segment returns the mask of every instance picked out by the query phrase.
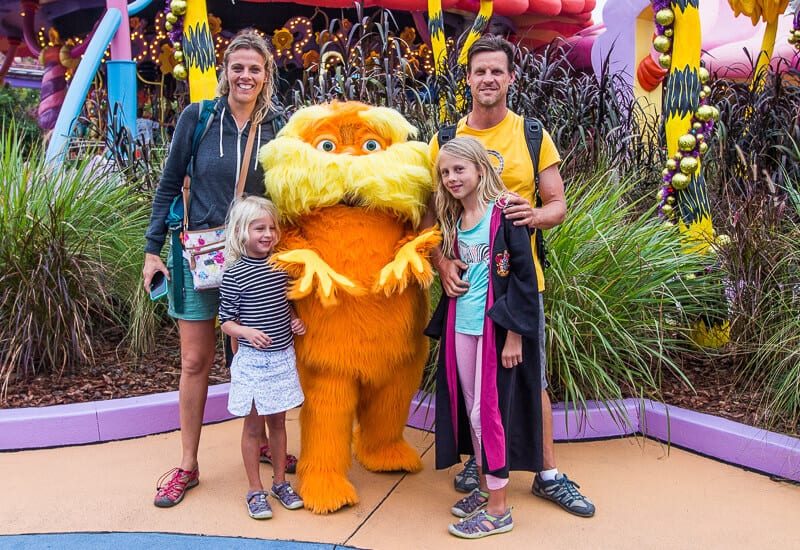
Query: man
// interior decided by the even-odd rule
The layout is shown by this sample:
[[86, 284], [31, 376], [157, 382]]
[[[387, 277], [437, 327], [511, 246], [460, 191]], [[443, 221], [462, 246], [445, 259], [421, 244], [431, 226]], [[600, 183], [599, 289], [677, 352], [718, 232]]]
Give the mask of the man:
[[136, 138], [142, 145], [146, 144], [151, 146], [154, 136], [154, 131], [159, 127], [158, 123], [152, 120], [153, 111], [149, 108], [140, 108], [138, 117], [136, 120]]
[[[468, 51], [467, 81], [472, 97], [472, 110], [457, 124], [456, 135], [468, 135], [479, 139], [497, 161], [497, 168], [507, 188], [515, 194], [510, 200], [511, 205], [505, 209], [506, 216], [517, 225], [527, 225], [537, 230], [549, 229], [562, 223], [566, 215], [566, 205], [563, 182], [559, 172], [560, 157], [548, 133], [544, 131], [539, 158], [539, 194], [542, 206], [534, 208], [535, 185], [533, 168], [524, 132], [524, 118], [510, 111], [507, 106], [508, 89], [515, 79], [514, 66], [514, 48], [508, 41], [496, 35], [485, 35], [474, 43]], [[542, 414], [544, 470], [536, 474], [532, 487], [533, 494], [553, 501], [569, 512], [582, 517], [592, 517], [595, 511], [594, 505], [576, 489], [579, 487], [556, 469], [554, 452], [551, 403], [546, 391], [544, 317], [541, 293], [544, 289], [542, 262], [534, 248], [534, 260], [540, 285], [540, 352], [542, 367]], [[470, 284], [460, 279], [460, 274], [467, 266], [462, 261], [447, 259], [437, 249], [433, 255], [433, 262], [439, 274], [444, 290], [449, 297], [463, 296]], [[477, 471], [472, 458], [466, 463], [467, 469], [456, 476], [456, 488], [466, 492], [477, 486]], [[431, 200], [424, 223], [430, 225], [434, 223], [434, 208]], [[435, 159], [439, 148], [436, 136], [431, 143], [431, 156]]]

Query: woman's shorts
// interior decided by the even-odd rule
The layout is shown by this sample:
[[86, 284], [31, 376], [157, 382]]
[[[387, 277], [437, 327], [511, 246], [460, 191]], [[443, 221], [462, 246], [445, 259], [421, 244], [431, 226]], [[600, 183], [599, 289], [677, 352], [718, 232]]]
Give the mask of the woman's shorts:
[[[170, 285], [168, 296], [168, 313], [172, 318], [191, 321], [202, 321], [215, 319], [218, 314], [220, 298], [218, 289], [213, 289], [198, 291], [194, 290], [192, 282], [192, 276], [187, 259], [182, 258], [184, 291], [183, 312], [176, 312], [173, 295], [173, 289]], [[181, 252], [171, 247], [168, 256], [168, 267], [170, 274], [170, 282], [174, 281], [172, 254]]]
[[235, 416], [247, 416], [254, 405], [258, 415], [268, 415], [283, 412], [301, 405], [304, 399], [296, 367], [296, 359], [293, 345], [281, 351], [260, 351], [240, 343], [239, 350], [234, 357], [231, 366], [231, 381], [229, 393], [228, 411]]

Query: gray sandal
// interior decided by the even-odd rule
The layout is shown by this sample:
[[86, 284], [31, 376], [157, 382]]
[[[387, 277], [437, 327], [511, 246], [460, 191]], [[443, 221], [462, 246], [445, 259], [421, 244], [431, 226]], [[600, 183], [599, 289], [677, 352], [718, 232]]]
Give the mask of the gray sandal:
[[480, 510], [473, 515], [449, 526], [449, 532], [455, 536], [468, 539], [476, 539], [513, 530], [513, 522], [510, 507], [503, 516], [499, 517], [493, 516], [484, 510]]
[[478, 511], [486, 507], [488, 503], [489, 494], [477, 488], [476, 488], [467, 496], [455, 503], [451, 509], [452, 514], [460, 518], [466, 518]]
[[248, 492], [246, 498], [246, 503], [249, 516], [254, 519], [269, 519], [273, 517], [272, 510], [267, 500], [267, 492], [263, 491], [256, 491], [252, 492]]

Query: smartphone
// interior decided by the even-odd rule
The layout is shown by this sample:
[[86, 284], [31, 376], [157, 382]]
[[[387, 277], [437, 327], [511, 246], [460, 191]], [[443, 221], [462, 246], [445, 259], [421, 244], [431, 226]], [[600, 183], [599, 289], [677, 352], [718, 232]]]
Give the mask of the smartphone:
[[153, 276], [151, 280], [149, 293], [151, 300], [156, 300], [166, 295], [168, 291], [168, 282], [163, 272], [158, 271]]

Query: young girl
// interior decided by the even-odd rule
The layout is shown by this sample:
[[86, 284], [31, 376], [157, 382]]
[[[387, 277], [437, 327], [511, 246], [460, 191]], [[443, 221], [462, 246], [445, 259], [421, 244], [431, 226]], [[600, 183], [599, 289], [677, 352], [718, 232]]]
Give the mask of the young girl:
[[452, 507], [451, 512], [463, 520], [449, 526], [450, 533], [461, 538], [478, 538], [509, 531], [514, 527], [506, 496], [509, 470], [539, 471], [542, 465], [541, 442], [540, 364], [535, 340], [538, 336], [538, 288], [528, 227], [516, 227], [502, 214], [507, 192], [483, 145], [473, 137], [457, 137], [443, 144], [436, 161], [436, 212], [443, 236], [442, 252], [469, 265], [461, 277], [470, 284], [467, 293], [455, 300], [443, 295], [427, 331], [427, 335], [441, 338], [437, 375], [436, 416], [436, 467], [440, 469], [460, 463], [460, 454], [475, 454], [480, 474], [480, 486]]
[[280, 237], [277, 210], [271, 202], [261, 197], [251, 196], [234, 201], [228, 215], [225, 253], [226, 269], [220, 289], [219, 319], [222, 331], [238, 340], [238, 350], [232, 362], [228, 408], [231, 414], [245, 417], [241, 445], [242, 456], [249, 485], [246, 502], [249, 515], [255, 519], [267, 519], [273, 516], [259, 474], [259, 440], [266, 417], [273, 457], [273, 485], [269, 493], [288, 509], [299, 509], [304, 503], [285, 479], [286, 442], [285, 411], [300, 405], [304, 399], [296, 369], [293, 336], [305, 334], [305, 327], [286, 298], [288, 275], [274, 268], [267, 261]]

